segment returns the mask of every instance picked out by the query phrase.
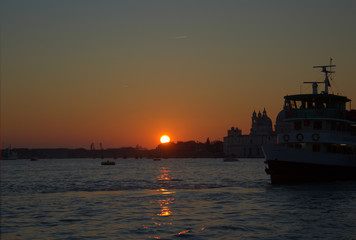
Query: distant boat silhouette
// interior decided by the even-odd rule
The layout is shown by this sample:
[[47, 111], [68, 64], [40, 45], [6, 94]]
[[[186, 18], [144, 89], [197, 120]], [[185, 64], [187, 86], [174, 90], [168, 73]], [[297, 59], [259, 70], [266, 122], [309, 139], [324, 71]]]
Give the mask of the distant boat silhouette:
[[101, 162], [101, 165], [113, 165], [117, 164], [113, 161], [110, 161], [109, 160]]

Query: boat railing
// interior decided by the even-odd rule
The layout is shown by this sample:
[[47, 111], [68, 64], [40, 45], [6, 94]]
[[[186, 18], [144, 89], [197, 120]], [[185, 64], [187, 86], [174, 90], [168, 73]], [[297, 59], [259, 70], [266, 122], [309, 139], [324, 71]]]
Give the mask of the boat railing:
[[335, 118], [339, 118], [344, 119], [347, 117], [342, 112], [337, 109], [333, 108], [321, 108], [317, 109], [313, 108], [311, 109], [293, 109], [287, 112], [287, 118], [314, 118], [318, 117]]

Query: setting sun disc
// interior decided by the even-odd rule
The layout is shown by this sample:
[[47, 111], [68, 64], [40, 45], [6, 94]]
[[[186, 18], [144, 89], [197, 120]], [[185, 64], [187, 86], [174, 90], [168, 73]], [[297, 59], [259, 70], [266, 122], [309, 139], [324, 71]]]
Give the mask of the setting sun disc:
[[169, 136], [165, 135], [163, 135], [160, 139], [161, 143], [166, 143], [170, 142], [170, 140]]

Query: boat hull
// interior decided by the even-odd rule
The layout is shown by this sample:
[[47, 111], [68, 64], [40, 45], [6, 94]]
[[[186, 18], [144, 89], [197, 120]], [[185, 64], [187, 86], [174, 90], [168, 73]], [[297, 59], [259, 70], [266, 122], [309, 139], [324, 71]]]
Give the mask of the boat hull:
[[298, 183], [317, 182], [321, 182], [343, 180], [356, 180], [356, 167], [336, 166], [295, 162], [274, 160], [266, 160], [268, 167], [265, 172], [270, 175], [272, 184], [291, 184]]
[[266, 169], [266, 173], [270, 175], [272, 184], [306, 183], [307, 182], [320, 182], [342, 180], [356, 180], [356, 160], [355, 156], [351, 155], [330, 154], [313, 152], [301, 149], [295, 149], [278, 145], [264, 146], [263, 148], [266, 159], [265, 163], [269, 166]]

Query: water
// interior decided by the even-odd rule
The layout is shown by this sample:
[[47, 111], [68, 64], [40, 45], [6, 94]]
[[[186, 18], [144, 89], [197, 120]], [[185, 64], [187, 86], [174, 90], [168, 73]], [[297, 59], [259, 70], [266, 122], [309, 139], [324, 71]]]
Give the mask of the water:
[[35, 163], [28, 160], [1, 161], [1, 239], [181, 239], [356, 239], [356, 182], [336, 182], [332, 183], [286, 186], [272, 186], [268, 177], [264, 172], [263, 159], [242, 159], [238, 162], [224, 162], [220, 159], [163, 159], [159, 162], [148, 159], [116, 159], [116, 166], [101, 166], [98, 159], [81, 159], [49, 160], [41, 159]]

